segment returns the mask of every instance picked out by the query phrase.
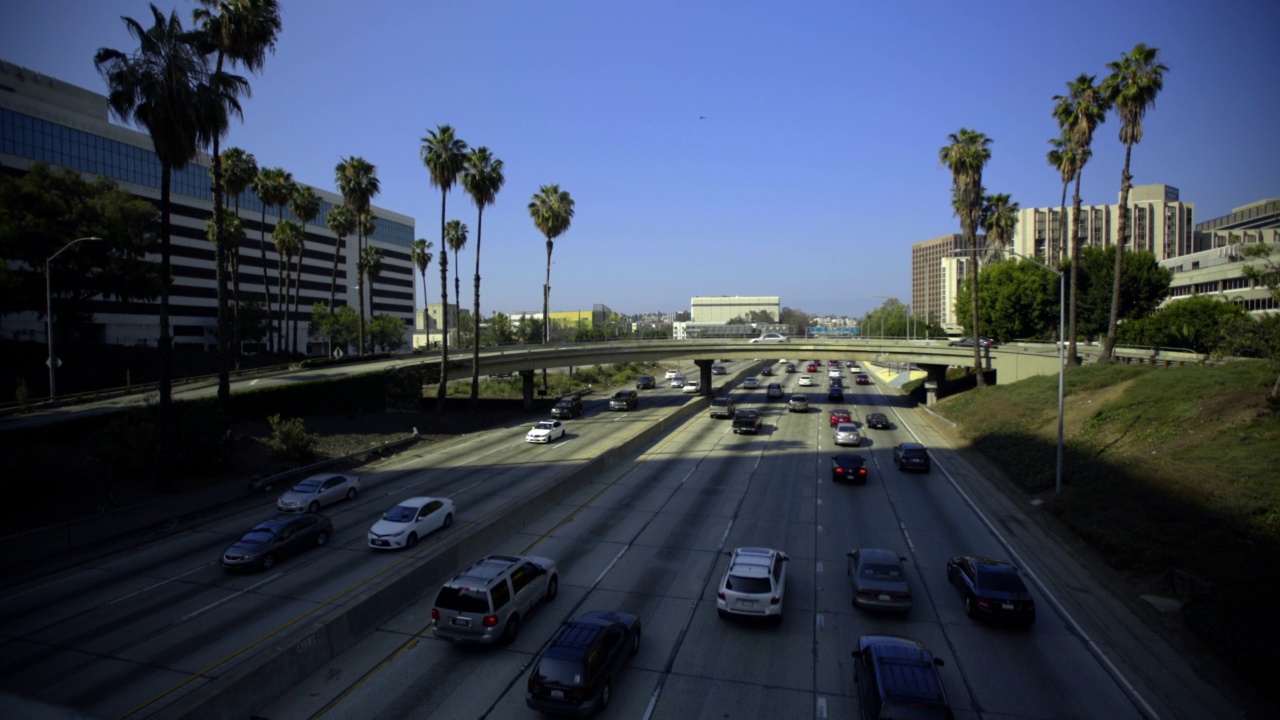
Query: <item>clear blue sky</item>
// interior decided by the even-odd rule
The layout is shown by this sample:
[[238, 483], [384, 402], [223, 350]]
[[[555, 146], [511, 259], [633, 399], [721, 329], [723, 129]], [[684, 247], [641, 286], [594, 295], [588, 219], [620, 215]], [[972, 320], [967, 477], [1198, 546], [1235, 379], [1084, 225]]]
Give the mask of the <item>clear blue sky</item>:
[[[882, 303], [873, 294], [910, 300], [910, 245], [959, 230], [949, 206], [950, 176], [936, 158], [949, 133], [968, 126], [993, 138], [992, 157], [983, 178], [989, 191], [1010, 193], [1023, 207], [1058, 205], [1062, 181], [1045, 159], [1049, 139], [1058, 136], [1050, 98], [1081, 72], [1106, 76], [1106, 65], [1140, 42], [1157, 47], [1170, 72], [1133, 157], [1134, 182], [1173, 184], [1204, 221], [1260, 199], [1280, 196], [1280, 43], [1280, 4], [1274, 0], [1157, 0], [838, 2], [415, 0], [282, 0], [283, 32], [225, 144], [247, 148], [263, 166], [283, 166], [300, 181], [333, 190], [333, 168], [342, 156], [360, 155], [376, 165], [383, 188], [375, 203], [415, 218], [417, 233], [439, 246], [440, 199], [419, 159], [420, 138], [439, 124], [451, 124], [468, 144], [488, 146], [506, 165], [506, 185], [485, 215], [481, 263], [483, 313], [540, 310], [546, 244], [529, 219], [526, 205], [542, 184], [557, 183], [576, 200], [576, 218], [554, 245], [552, 309], [581, 309], [600, 302], [622, 313], [687, 310], [694, 295], [779, 295], [783, 305], [812, 313], [858, 316]], [[119, 16], [151, 22], [143, 0], [31, 0], [7, 3], [0, 32], [0, 57], [98, 92], [106, 90], [91, 60], [98, 47], [134, 50]], [[1115, 203], [1123, 158], [1114, 116], [1097, 133], [1081, 191], [1085, 203]], [[472, 239], [463, 254], [463, 304], [470, 308], [476, 209], [457, 188], [449, 194], [448, 215], [469, 224]], [[157, 6], [188, 21], [193, 2], [162, 0]], [[428, 299], [439, 300], [438, 270], [433, 262]]]

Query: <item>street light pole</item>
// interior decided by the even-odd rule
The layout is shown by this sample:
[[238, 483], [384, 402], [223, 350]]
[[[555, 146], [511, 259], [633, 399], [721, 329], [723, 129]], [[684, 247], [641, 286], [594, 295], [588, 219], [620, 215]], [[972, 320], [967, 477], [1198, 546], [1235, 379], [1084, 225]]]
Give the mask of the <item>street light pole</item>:
[[54, 322], [52, 310], [51, 275], [51, 262], [61, 254], [78, 243], [88, 241], [101, 241], [100, 237], [85, 237], [76, 239], [65, 245], [52, 255], [46, 259], [46, 335], [48, 355], [47, 364], [49, 368], [49, 396], [51, 400], [57, 396], [56, 383], [56, 370], [58, 362], [54, 349]]

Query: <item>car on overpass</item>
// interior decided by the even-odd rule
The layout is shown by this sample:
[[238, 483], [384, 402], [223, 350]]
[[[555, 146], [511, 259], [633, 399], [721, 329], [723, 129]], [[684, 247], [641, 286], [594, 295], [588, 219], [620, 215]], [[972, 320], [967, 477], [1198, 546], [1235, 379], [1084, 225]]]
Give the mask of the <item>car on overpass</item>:
[[784, 343], [788, 342], [788, 338], [781, 334], [775, 333], [769, 333], [756, 338], [751, 339], [749, 343]]

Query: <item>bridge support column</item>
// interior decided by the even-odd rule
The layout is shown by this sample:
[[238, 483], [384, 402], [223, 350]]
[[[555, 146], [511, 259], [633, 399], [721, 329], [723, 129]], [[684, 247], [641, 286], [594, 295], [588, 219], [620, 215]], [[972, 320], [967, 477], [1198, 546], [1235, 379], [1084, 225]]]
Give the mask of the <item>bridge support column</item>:
[[926, 406], [933, 406], [937, 401], [939, 391], [945, 389], [946, 383], [946, 372], [948, 366], [944, 365], [926, 364], [918, 365], [927, 372], [927, 377], [924, 383], [926, 391]]
[[535, 370], [520, 370], [519, 375], [522, 381], [522, 393], [524, 408], [531, 409], [534, 401], [535, 377]]
[[712, 388], [712, 375], [711, 370], [714, 360], [712, 359], [695, 359], [694, 362], [699, 369], [699, 394], [710, 397], [714, 394]]

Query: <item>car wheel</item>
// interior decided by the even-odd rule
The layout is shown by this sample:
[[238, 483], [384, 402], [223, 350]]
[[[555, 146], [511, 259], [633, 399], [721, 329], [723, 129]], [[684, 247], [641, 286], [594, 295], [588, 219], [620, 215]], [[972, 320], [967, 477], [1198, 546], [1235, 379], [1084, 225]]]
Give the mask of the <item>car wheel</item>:
[[269, 570], [273, 567], [275, 563], [275, 559], [274, 555], [269, 553], [262, 558], [260, 562], [261, 569], [265, 570]]
[[547, 591], [545, 595], [544, 602], [550, 602], [555, 598], [558, 592], [558, 577], [552, 576], [549, 581]]
[[357, 495], [357, 490], [354, 488], [350, 488], [346, 494], [346, 499], [349, 501], [354, 500]]
[[519, 625], [520, 619], [518, 614], [514, 614], [507, 620], [501, 640], [503, 645], [510, 645], [517, 637], [519, 630]]
[[406, 540], [405, 546], [407, 549], [411, 549], [416, 546], [418, 541], [418, 537], [416, 533], [410, 533]]
[[602, 689], [601, 694], [600, 708], [602, 709], [607, 708], [610, 701], [611, 691], [611, 682], [607, 681]]
[[325, 531], [320, 531], [316, 537], [316, 542], [317, 546], [324, 546], [327, 542], [329, 538], [329, 532]]
[[971, 596], [966, 595], [964, 602], [965, 612], [968, 617], [972, 618], [976, 617], [976, 612]]
[[630, 651], [630, 655], [634, 656], [638, 653], [640, 645], [640, 640], [641, 632], [638, 628], [636, 634], [633, 639]]
[[318, 512], [320, 505], [317, 501], [312, 501], [308, 507], [308, 512], [313, 513]]
[[447, 528], [451, 527], [453, 521], [453, 517], [452, 513], [448, 513], [445, 518], [442, 527]]

